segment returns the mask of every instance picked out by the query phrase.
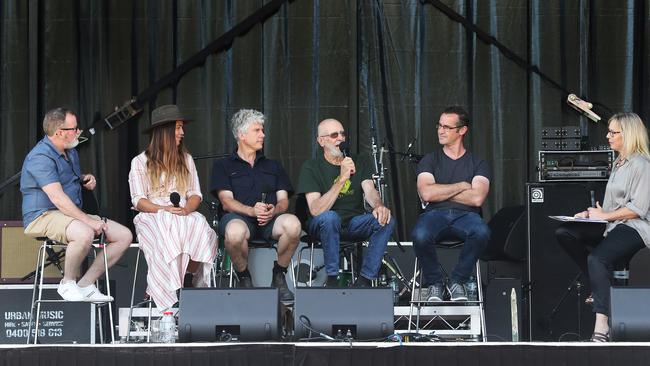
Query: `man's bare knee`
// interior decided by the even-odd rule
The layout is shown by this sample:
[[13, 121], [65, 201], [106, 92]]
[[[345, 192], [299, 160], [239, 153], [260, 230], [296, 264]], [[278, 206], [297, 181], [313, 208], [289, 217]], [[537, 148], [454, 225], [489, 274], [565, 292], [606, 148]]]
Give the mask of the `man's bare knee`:
[[227, 224], [225, 231], [225, 241], [228, 245], [233, 246], [240, 246], [246, 239], [248, 235], [248, 227], [243, 222], [239, 221], [232, 221]]

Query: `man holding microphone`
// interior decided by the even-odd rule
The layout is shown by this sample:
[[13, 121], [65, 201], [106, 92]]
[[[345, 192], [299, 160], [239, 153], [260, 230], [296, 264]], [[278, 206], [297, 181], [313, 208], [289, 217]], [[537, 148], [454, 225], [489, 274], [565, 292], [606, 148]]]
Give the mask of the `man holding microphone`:
[[[308, 223], [308, 229], [311, 235], [319, 238], [323, 246], [325, 264], [328, 278], [325, 286], [336, 286], [339, 269], [339, 248], [341, 239], [355, 241], [369, 240], [369, 245], [364, 256], [360, 274], [354, 283], [355, 287], [367, 287], [377, 276], [383, 255], [395, 225], [395, 219], [391, 217], [391, 212], [383, 203], [372, 179], [371, 165], [367, 159], [358, 158], [354, 159], [341, 151], [340, 147], [346, 140], [346, 134], [341, 123], [334, 119], [324, 119], [318, 126], [317, 141], [323, 151], [317, 158], [306, 161], [301, 169], [297, 193], [304, 193], [312, 217]], [[371, 213], [366, 213], [364, 206], [364, 198], [373, 209]]]

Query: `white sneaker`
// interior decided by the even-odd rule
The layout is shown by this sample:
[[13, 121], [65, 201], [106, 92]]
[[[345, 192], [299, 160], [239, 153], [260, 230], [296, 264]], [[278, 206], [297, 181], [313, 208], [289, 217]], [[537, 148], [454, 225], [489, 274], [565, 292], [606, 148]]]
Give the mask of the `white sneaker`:
[[66, 301], [84, 301], [84, 295], [80, 287], [74, 282], [69, 282], [63, 283], [63, 279], [59, 285], [57, 289], [58, 294]]
[[96, 303], [102, 303], [109, 302], [113, 301], [113, 297], [104, 294], [100, 292], [94, 284], [92, 284], [86, 287], [78, 287], [83, 297], [82, 301]]

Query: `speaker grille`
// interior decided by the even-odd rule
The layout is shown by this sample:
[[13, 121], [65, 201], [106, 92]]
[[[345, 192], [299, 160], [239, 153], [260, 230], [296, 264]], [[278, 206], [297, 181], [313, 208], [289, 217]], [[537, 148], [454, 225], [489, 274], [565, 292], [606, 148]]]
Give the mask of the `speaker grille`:
[[[33, 279], [21, 281], [22, 277], [35, 270], [38, 252], [41, 242], [29, 237], [24, 234], [24, 230], [21, 221], [0, 221], [0, 229], [1, 233], [0, 238], [0, 281], [3, 283], [31, 283]], [[58, 283], [61, 277], [60, 273], [56, 267], [51, 265], [45, 268], [45, 282], [50, 283]]]

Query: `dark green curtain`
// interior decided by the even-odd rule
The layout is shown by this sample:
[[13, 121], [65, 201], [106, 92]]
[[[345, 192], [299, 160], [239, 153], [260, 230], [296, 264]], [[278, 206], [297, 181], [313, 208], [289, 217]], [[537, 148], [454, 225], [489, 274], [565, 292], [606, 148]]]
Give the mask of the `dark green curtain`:
[[[80, 148], [83, 171], [95, 173], [99, 179], [98, 202], [109, 216], [128, 224], [131, 220], [127, 178], [131, 158], [145, 148], [150, 111], [160, 104], [176, 103], [196, 118], [187, 128], [186, 143], [194, 156], [228, 153], [235, 147], [228, 118], [239, 108], [256, 108], [268, 115], [266, 155], [281, 161], [295, 184], [303, 161], [320, 153], [315, 140], [315, 127], [322, 118], [333, 117], [343, 121], [355, 152], [370, 153], [372, 137], [387, 150], [403, 151], [415, 137], [414, 151], [423, 155], [438, 145], [434, 125], [444, 107], [454, 104], [466, 105], [473, 119], [466, 145], [489, 162], [493, 173], [490, 195], [483, 212], [488, 220], [500, 207], [524, 203], [524, 182], [536, 180], [536, 158], [541, 127], [579, 125], [585, 129], [592, 147], [605, 144], [606, 124], [586, 121], [565, 104], [567, 90], [594, 102], [596, 112], [606, 119], [613, 111], [634, 110], [644, 117], [650, 116], [648, 99], [650, 52], [648, 45], [650, 7], [647, 1], [444, 0], [445, 4], [468, 19], [553, 80], [557, 86], [524, 69], [429, 4], [414, 0], [295, 0], [284, 5], [274, 16], [235, 41], [229, 50], [214, 55], [150, 101], [140, 116], [111, 131], [101, 130]], [[42, 136], [41, 121], [44, 112], [56, 106], [68, 106], [78, 112], [81, 126], [88, 127], [160, 78], [267, 2], [260, 0], [96, 0], [3, 0], [0, 4], [0, 184], [19, 171], [25, 155]], [[413, 164], [385, 153], [387, 199], [399, 222], [400, 237], [407, 241], [418, 212]], [[21, 196], [16, 184], [0, 195], [0, 219], [20, 219]], [[208, 194], [211, 159], [196, 161], [206, 201], [214, 198]]]

